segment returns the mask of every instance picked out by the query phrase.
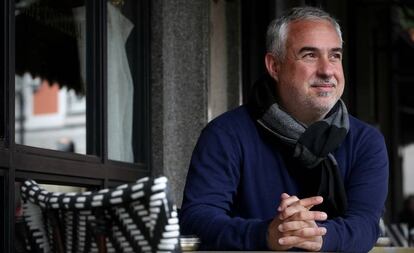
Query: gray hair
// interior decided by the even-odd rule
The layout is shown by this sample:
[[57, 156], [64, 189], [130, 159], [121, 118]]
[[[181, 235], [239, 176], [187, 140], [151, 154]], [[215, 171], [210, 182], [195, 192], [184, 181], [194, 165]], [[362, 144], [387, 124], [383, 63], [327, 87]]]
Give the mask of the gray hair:
[[342, 36], [341, 29], [338, 23], [331, 15], [324, 11], [318, 8], [307, 6], [303, 7], [299, 7], [293, 8], [287, 13], [279, 18], [272, 21], [269, 25], [267, 29], [266, 40], [266, 45], [267, 51], [275, 54], [282, 60], [285, 56], [287, 35], [288, 31], [288, 26], [291, 22], [295, 21], [304, 20], [325, 20], [330, 22], [334, 27], [342, 43]]

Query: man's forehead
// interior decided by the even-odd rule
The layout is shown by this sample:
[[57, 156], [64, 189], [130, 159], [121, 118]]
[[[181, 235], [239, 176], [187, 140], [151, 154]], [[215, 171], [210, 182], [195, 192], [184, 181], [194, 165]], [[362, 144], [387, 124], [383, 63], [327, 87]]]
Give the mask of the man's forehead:
[[287, 35], [288, 37], [292, 36], [303, 35], [320, 32], [321, 33], [333, 33], [337, 35], [339, 40], [339, 36], [338, 32], [333, 24], [327, 20], [321, 19], [312, 19], [310, 20], [305, 20], [293, 21], [288, 24], [287, 29]]
[[338, 48], [342, 48], [342, 42], [340, 37], [338, 33], [333, 24], [326, 20], [303, 20], [291, 22], [288, 27], [286, 40], [288, 48], [292, 46], [296, 48], [309, 47], [319, 48], [322, 47], [328, 47], [329, 49], [333, 49], [338, 50]]
[[309, 29], [309, 28], [313, 29], [311, 28], [317, 29], [317, 27], [321, 25], [325, 26], [329, 26], [335, 29], [335, 27], [333, 23], [332, 23], [328, 20], [320, 18], [310, 18], [308, 19], [294, 20], [288, 23], [288, 28], [305, 26]]

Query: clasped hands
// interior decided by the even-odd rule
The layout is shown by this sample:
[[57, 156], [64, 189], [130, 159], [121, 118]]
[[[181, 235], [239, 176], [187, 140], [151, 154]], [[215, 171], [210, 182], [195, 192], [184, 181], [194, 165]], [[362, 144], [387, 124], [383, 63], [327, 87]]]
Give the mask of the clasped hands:
[[322, 221], [327, 219], [327, 215], [325, 212], [315, 211], [309, 211], [314, 206], [323, 203], [323, 198], [319, 196], [300, 199], [295, 196], [291, 196], [285, 193], [281, 194], [281, 202], [278, 208], [278, 215], [273, 219], [268, 228], [268, 245], [270, 249], [279, 251], [283, 250], [287, 250], [294, 247], [312, 251], [318, 251], [321, 249], [323, 241], [322, 236], [326, 234], [326, 228], [317, 226], [316, 221]]

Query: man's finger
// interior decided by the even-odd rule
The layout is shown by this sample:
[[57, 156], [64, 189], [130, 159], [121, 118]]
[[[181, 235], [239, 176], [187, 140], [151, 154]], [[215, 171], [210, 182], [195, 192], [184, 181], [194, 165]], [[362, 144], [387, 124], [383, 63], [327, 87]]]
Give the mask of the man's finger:
[[286, 247], [293, 247], [301, 243], [302, 243], [307, 240], [307, 238], [296, 236], [287, 236], [279, 238], [278, 243]]
[[317, 211], [310, 211], [302, 206], [300, 205], [292, 205], [287, 208], [281, 212], [280, 212], [279, 216], [281, 220], [296, 221], [297, 221], [304, 220], [302, 221], [315, 220], [322, 221], [327, 219], [327, 215], [325, 212]]
[[305, 210], [307, 211], [302, 211], [296, 212], [288, 217], [288, 218], [284, 220], [288, 221], [323, 221], [327, 219], [328, 218], [326, 213], [325, 212], [317, 211], [311, 211]]
[[298, 247], [303, 248], [309, 250], [318, 250], [321, 248], [322, 244], [323, 241], [321, 236], [306, 237], [291, 235], [283, 237], [281, 237], [278, 241], [280, 245], [282, 245], [286, 247]]
[[281, 200], [282, 200], [286, 199], [290, 197], [290, 195], [286, 193], [282, 193], [281, 196]]
[[279, 213], [288, 207], [294, 204], [298, 204], [308, 209], [308, 210], [312, 208], [313, 206], [321, 204], [323, 202], [323, 198], [321, 196], [307, 197], [309, 198], [300, 199], [296, 196], [291, 196], [285, 193], [284, 192], [281, 196], [281, 202], [278, 208]]
[[293, 215], [300, 212], [305, 211], [309, 211], [306, 208], [298, 204], [293, 204], [289, 206], [288, 206], [281, 211], [279, 213], [279, 217], [281, 220], [285, 220], [289, 218]]
[[322, 239], [319, 243], [319, 241], [305, 241], [298, 244], [295, 247], [303, 249], [309, 251], [319, 251], [322, 247]]
[[319, 196], [313, 196], [315, 197], [311, 197], [302, 199], [299, 200], [299, 204], [303, 206], [308, 209], [309, 209], [314, 206], [317, 205], [321, 204], [323, 201], [323, 197]]
[[318, 226], [314, 223], [310, 223], [307, 221], [287, 221], [289, 222], [285, 222], [281, 223], [278, 227], [278, 230], [281, 232], [295, 231], [301, 229], [309, 227], [314, 227]]
[[287, 195], [286, 193], [283, 193], [281, 196], [281, 201], [279, 206], [278, 209], [279, 212], [283, 211], [286, 208], [296, 202], [300, 200], [299, 199], [297, 196], [289, 196], [289, 194], [287, 198], [286, 194]]
[[292, 232], [291, 235], [293, 236], [306, 237], [310, 238], [309, 237], [321, 236], [325, 235], [327, 231], [326, 228], [322, 227], [311, 228], [307, 227], [309, 228], [305, 228]]

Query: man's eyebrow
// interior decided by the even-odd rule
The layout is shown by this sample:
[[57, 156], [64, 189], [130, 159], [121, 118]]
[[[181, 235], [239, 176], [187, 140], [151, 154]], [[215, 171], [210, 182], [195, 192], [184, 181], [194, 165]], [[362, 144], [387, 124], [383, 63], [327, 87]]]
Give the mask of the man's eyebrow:
[[317, 51], [319, 50], [315, 47], [302, 47], [299, 51], [298, 53], [300, 54], [300, 53], [312, 51], [311, 52]]
[[342, 53], [343, 51], [344, 50], [340, 47], [336, 48], [334, 48], [329, 51], [334, 52], [338, 52]]
[[[305, 52], [312, 52], [319, 51], [319, 49], [315, 47], [310, 47], [306, 46], [308, 47], [303, 47], [299, 50], [299, 54]], [[333, 48], [328, 51], [333, 52], [338, 52], [342, 53], [343, 51], [344, 50], [340, 47], [336, 47], [338, 48]]]

